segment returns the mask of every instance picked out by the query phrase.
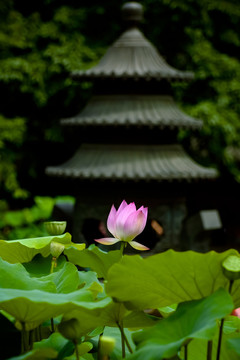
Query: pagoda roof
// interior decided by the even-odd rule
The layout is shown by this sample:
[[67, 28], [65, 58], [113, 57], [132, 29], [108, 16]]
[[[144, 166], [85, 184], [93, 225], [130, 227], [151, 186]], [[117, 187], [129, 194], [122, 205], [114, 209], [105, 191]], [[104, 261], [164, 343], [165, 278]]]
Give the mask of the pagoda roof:
[[83, 144], [71, 159], [59, 166], [49, 167], [46, 170], [47, 175], [74, 179], [91, 180], [130, 181], [136, 182], [143, 181], [191, 181], [203, 179], [215, 179], [217, 176], [217, 170], [204, 167], [198, 164], [190, 158], [184, 150], [181, 145], [176, 144], [172, 145], [121, 145], [111, 144], [107, 145], [99, 144]]
[[154, 45], [150, 41], [146, 39], [142, 32], [136, 27], [131, 27], [124, 32], [108, 49], [97, 65], [87, 70], [74, 71], [71, 76], [77, 80], [93, 80], [99, 78], [125, 78], [144, 79], [149, 80], [154, 79], [159, 80], [166, 79], [170, 81], [173, 80], [191, 80], [194, 76], [192, 72], [182, 71], [176, 69], [168, 64], [160, 54]]
[[139, 126], [158, 127], [162, 128], [166, 127], [171, 128], [186, 128], [199, 129], [202, 125], [202, 121], [191, 117], [182, 112], [171, 96], [155, 95], [134, 95], [100, 95], [92, 97], [84, 109], [77, 115], [73, 117], [61, 120], [61, 125], [84, 126], [94, 126], [98, 125], [105, 126], [109, 125], [132, 126]]

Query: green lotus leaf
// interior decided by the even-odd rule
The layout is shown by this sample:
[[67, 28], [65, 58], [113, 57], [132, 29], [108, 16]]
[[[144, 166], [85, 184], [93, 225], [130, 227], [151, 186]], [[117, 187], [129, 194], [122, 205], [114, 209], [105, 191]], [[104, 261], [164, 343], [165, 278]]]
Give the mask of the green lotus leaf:
[[[227, 335], [223, 334], [221, 345], [220, 358], [222, 360], [239, 360], [239, 356], [234, 350], [234, 344], [232, 348], [231, 346], [232, 340], [238, 346], [240, 341], [239, 334], [235, 334]], [[208, 341], [200, 339], [193, 339], [188, 345], [188, 360], [200, 360], [207, 359], [207, 351]], [[217, 331], [214, 337], [212, 345], [212, 355], [211, 359], [216, 359], [218, 343], [219, 336]], [[184, 352], [183, 347], [180, 353], [181, 357], [179, 358], [184, 358]]]
[[240, 318], [239, 318], [236, 316], [232, 316], [230, 315], [225, 318], [223, 330], [225, 334], [231, 334], [235, 332], [240, 332]]
[[[98, 327], [97, 327], [92, 331], [85, 336], [86, 340], [87, 340], [91, 339], [96, 345], [96, 343], [93, 338], [97, 337], [103, 333], [104, 327], [102, 326]], [[97, 346], [96, 349], [97, 351]]]
[[73, 342], [68, 340], [63, 337], [60, 333], [57, 332], [50, 335], [49, 338], [43, 340], [39, 342], [35, 342], [33, 345], [34, 350], [35, 349], [39, 349], [50, 348], [55, 350], [58, 354], [58, 359], [65, 359], [67, 355], [68, 356], [74, 353], [74, 346]]
[[66, 255], [65, 253], [67, 249], [71, 249], [70, 248], [81, 251], [85, 249], [86, 245], [85, 243], [76, 243], [70, 242], [72, 243], [65, 244], [65, 248], [64, 253]]
[[48, 319], [62, 314], [67, 311], [81, 307], [91, 309], [104, 306], [110, 302], [110, 299], [102, 299], [102, 301], [94, 301], [91, 291], [84, 288], [78, 289], [80, 281], [77, 268], [72, 263], [64, 263], [61, 269], [53, 274], [40, 278], [31, 278], [29, 274], [22, 264], [11, 264], [5, 261], [0, 258], [0, 309], [5, 311], [16, 319], [20, 323], [26, 323], [28, 329], [34, 328], [39, 324]]
[[80, 360], [95, 360], [94, 356], [92, 355], [94, 354], [88, 353], [85, 354], [80, 357]]
[[178, 304], [173, 304], [170, 306], [162, 307], [158, 309], [159, 312], [164, 318], [169, 316], [171, 314], [176, 311], [177, 305]]
[[57, 351], [58, 352], [60, 352], [65, 345], [70, 341], [66, 339], [61, 335], [62, 334], [56, 332], [56, 333], [51, 334], [47, 339], [43, 339], [42, 341], [36, 342], [32, 345], [34, 349], [51, 348]]
[[104, 307], [111, 301], [107, 298], [97, 301], [93, 301], [93, 297], [90, 291], [82, 289], [66, 294], [62, 294], [50, 293], [45, 291], [37, 290], [4, 289], [1, 289], [0, 296], [0, 309], [5, 311], [16, 318], [21, 323], [25, 323], [28, 330], [33, 329], [46, 320], [71, 311], [78, 308], [83, 309], [92, 309]]
[[[32, 277], [43, 277], [49, 275], [51, 267], [52, 256], [50, 254], [48, 257], [44, 257], [40, 254], [37, 254], [31, 261], [26, 263], [21, 263]], [[64, 264], [65, 264], [67, 260], [66, 260], [65, 256], [60, 256], [57, 260], [57, 266], [58, 267], [54, 268], [54, 273], [55, 272], [62, 268]]]
[[10, 263], [23, 263], [31, 261], [36, 254], [40, 254], [46, 258], [50, 253], [50, 243], [53, 241], [58, 242], [64, 244], [66, 248], [70, 247], [74, 247], [78, 250], [81, 250], [85, 248], [85, 244], [74, 244], [71, 240], [71, 235], [68, 233], [64, 233], [66, 234], [55, 236], [51, 236], [34, 238], [14, 240], [10, 241], [4, 240], [0, 240], [0, 255], [2, 258]]
[[66, 262], [66, 258], [64, 256], [60, 256], [57, 260], [57, 266], [52, 274], [49, 274], [52, 259], [51, 255], [46, 258], [42, 257], [42, 255], [38, 254], [34, 258], [31, 262], [22, 264], [30, 275], [38, 278], [42, 281], [46, 281], [50, 280], [54, 282], [56, 286], [58, 292], [69, 292], [74, 291], [83, 286], [87, 289], [91, 289], [94, 293], [103, 291], [102, 285], [99, 282], [96, 276], [96, 273], [90, 272], [78, 272], [77, 268], [72, 264]]
[[[240, 352], [240, 337], [238, 333], [238, 336], [234, 338], [231, 338], [227, 340], [227, 348], [233, 350], [235, 354], [236, 356], [237, 354], [239, 360]], [[232, 357], [231, 358], [232, 360]]]
[[[109, 269], [106, 287], [107, 294], [111, 296], [118, 301], [126, 303], [128, 307], [132, 307], [141, 309], [154, 308], [159, 308], [182, 302], [201, 298], [209, 295], [221, 287], [228, 288], [229, 282], [223, 274], [221, 265], [224, 259], [231, 254], [236, 254], [236, 250], [231, 250], [221, 253], [217, 253], [213, 251], [203, 254], [192, 251], [178, 252], [169, 249], [168, 251], [145, 258], [138, 256], [124, 256], [120, 262], [115, 264]], [[235, 307], [240, 306], [240, 281], [235, 281], [232, 290], [233, 297], [235, 302]]]
[[107, 306], [101, 309], [97, 309], [90, 311], [87, 309], [75, 309], [65, 314], [63, 320], [68, 320], [72, 318], [76, 318], [79, 322], [79, 332], [83, 335], [90, 332], [97, 327], [102, 327], [106, 326], [113, 327], [118, 327], [117, 323], [123, 323], [124, 328], [131, 328], [133, 329], [153, 326], [156, 322], [148, 316], [142, 311], [128, 311], [123, 304], [112, 302], [110, 302]]
[[106, 296], [105, 293], [103, 286], [99, 281], [97, 277], [97, 273], [96, 272], [88, 271], [80, 271], [78, 272], [80, 283], [80, 287], [84, 286], [85, 289], [89, 289], [93, 294], [95, 297], [100, 294], [100, 297], [104, 297]]
[[97, 275], [97, 273], [92, 271], [79, 271], [78, 274], [80, 282], [80, 284], [85, 284], [83, 285], [87, 288], [93, 284], [94, 283], [96, 283], [102, 286], [99, 281]]
[[0, 288], [3, 288], [27, 290], [37, 289], [39, 290], [52, 292], [56, 292], [56, 287], [53, 281], [49, 279], [42, 281], [42, 279], [34, 278], [31, 277], [22, 264], [12, 264], [5, 261], [0, 258]]
[[78, 270], [73, 264], [64, 262], [58, 271], [49, 275], [36, 278], [31, 277], [31, 276], [22, 264], [11, 264], [5, 261], [0, 258], [0, 288], [18, 289], [27, 290], [37, 289], [49, 292], [53, 292], [66, 293], [77, 290], [79, 283]]
[[42, 281], [46, 281], [50, 280], [54, 283], [56, 287], [56, 291], [59, 293], [68, 293], [77, 290], [79, 286], [79, 280], [78, 271], [74, 264], [68, 263], [64, 263], [62, 267], [59, 270], [40, 279]]
[[108, 253], [103, 251], [93, 244], [88, 247], [80, 252], [76, 248], [71, 248], [65, 249], [64, 253], [68, 257], [69, 261], [83, 268], [89, 268], [97, 273], [99, 278], [107, 278], [107, 274], [110, 267], [121, 259], [122, 255], [121, 250], [109, 251]]
[[186, 302], [179, 304], [177, 311], [167, 318], [160, 321], [153, 327], [133, 334], [133, 339], [137, 346], [137, 351], [128, 359], [149, 360], [168, 358], [177, 354], [181, 347], [192, 339], [197, 339], [212, 340], [218, 329], [217, 321], [232, 312], [233, 306], [232, 298], [225, 289], [220, 289], [211, 295], [203, 299]]
[[[93, 346], [90, 342], [84, 342], [82, 343], [77, 346], [78, 348], [78, 353], [80, 357], [81, 357], [86, 354], [90, 351], [92, 350]], [[64, 358], [64, 360], [76, 360], [76, 353], [75, 353], [70, 356]]]
[[31, 351], [19, 356], [13, 357], [7, 360], [45, 360], [56, 359], [58, 355], [58, 354], [55, 350], [51, 349], [35, 349]]

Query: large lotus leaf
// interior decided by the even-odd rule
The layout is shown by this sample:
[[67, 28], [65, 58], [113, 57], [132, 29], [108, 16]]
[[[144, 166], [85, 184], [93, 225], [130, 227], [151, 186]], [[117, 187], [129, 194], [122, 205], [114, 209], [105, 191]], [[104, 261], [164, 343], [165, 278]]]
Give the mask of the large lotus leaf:
[[84, 334], [93, 330], [94, 328], [107, 326], [112, 327], [117, 327], [117, 324], [122, 322], [125, 328], [140, 328], [153, 326], [156, 322], [156, 321], [147, 316], [144, 312], [140, 311], [130, 311], [125, 308], [123, 304], [112, 302], [102, 309], [97, 309], [90, 311], [89, 310], [77, 309], [69, 312], [64, 316], [64, 320], [68, 320], [72, 318], [78, 319], [79, 323], [79, 333]]
[[5, 261], [0, 258], [0, 288], [20, 289], [25, 290], [32, 290], [36, 289], [50, 292], [54, 292], [65, 293], [77, 290], [79, 283], [78, 270], [73, 264], [64, 262], [58, 271], [56, 272], [40, 278], [34, 278], [30, 276], [30, 275], [22, 264], [11, 264]]
[[203, 299], [182, 303], [178, 307], [175, 313], [167, 318], [160, 321], [153, 327], [133, 334], [133, 339], [137, 346], [137, 351], [129, 359], [148, 360], [155, 360], [173, 357], [180, 349], [180, 348], [190, 340], [195, 338], [209, 340], [213, 339], [218, 328], [217, 324], [217, 320], [222, 318], [231, 313], [233, 306], [232, 298], [225, 289], [220, 289], [211, 295]]
[[[0, 288], [6, 288], [15, 289], [30, 290], [35, 289], [52, 292], [56, 292], [56, 287], [53, 281], [47, 278], [44, 282], [40, 279], [31, 277], [22, 264], [11, 264], [5, 261], [0, 258]], [[0, 294], [1, 295], [2, 289], [1, 289]]]
[[[121, 261], [110, 268], [106, 286], [106, 290], [109, 295], [121, 302], [128, 302], [128, 306], [133, 306], [141, 309], [150, 308], [157, 308], [167, 306], [181, 302], [201, 298], [207, 296], [212, 293], [220, 287], [228, 288], [229, 283], [222, 273], [221, 262], [230, 254], [236, 254], [236, 250], [231, 250], [221, 253], [217, 253], [213, 251], [203, 254], [192, 251], [178, 252], [171, 250], [145, 258], [138, 256], [124, 256]], [[240, 280], [234, 282], [232, 292], [236, 307], [240, 306]]]
[[47, 291], [33, 290], [7, 289], [1, 289], [0, 296], [0, 309], [4, 310], [17, 319], [21, 323], [25, 323], [28, 329], [34, 328], [46, 320], [68, 312], [77, 308], [84, 309], [92, 309], [104, 307], [111, 301], [108, 297], [99, 301], [93, 301], [92, 293], [88, 290], [82, 289], [66, 294], [60, 294], [45, 292]]
[[40, 281], [47, 281], [51, 280], [55, 285], [58, 293], [68, 293], [74, 291], [78, 289], [80, 283], [77, 269], [74, 264], [68, 263], [64, 263], [62, 267], [57, 271], [44, 277], [40, 278]]
[[[33, 277], [42, 277], [50, 274], [51, 264], [52, 260], [52, 256], [50, 254], [48, 257], [44, 257], [40, 254], [37, 254], [31, 261], [26, 263], [22, 263], [22, 264], [30, 274]], [[57, 265], [54, 269], [54, 273], [55, 272], [62, 268], [63, 266], [67, 261], [65, 257], [66, 256], [61, 255], [57, 260]]]
[[101, 311], [100, 318], [103, 326], [108, 326], [113, 327], [117, 326], [117, 323], [123, 323], [124, 328], [133, 328], [150, 327], [154, 325], [156, 321], [152, 319], [143, 312], [138, 310], [134, 311], [128, 311], [123, 304], [119, 303], [112, 302], [106, 307]]
[[76, 249], [72, 248], [66, 249], [64, 252], [67, 257], [68, 257], [69, 261], [84, 268], [89, 268], [97, 273], [99, 278], [107, 278], [107, 274], [110, 267], [121, 259], [122, 253], [120, 250], [110, 251], [108, 253], [103, 251], [93, 244], [86, 249], [80, 252]]
[[25, 267], [32, 277], [38, 277], [42, 281], [46, 281], [51, 280], [55, 283], [57, 288], [57, 292], [67, 292], [74, 291], [78, 288], [90, 289], [96, 296], [100, 291], [103, 298], [105, 296], [103, 292], [103, 287], [98, 280], [96, 273], [89, 271], [88, 272], [82, 271], [78, 271], [74, 264], [66, 263], [66, 259], [64, 256], [60, 256], [57, 260], [57, 266], [54, 270], [53, 274], [49, 274], [50, 269], [51, 265], [52, 256], [45, 258], [38, 254], [34, 258], [31, 262], [22, 264]]
[[56, 359], [58, 355], [57, 351], [52, 349], [35, 349], [31, 351], [19, 356], [13, 357], [7, 360], [45, 360]]
[[62, 320], [65, 321], [72, 319], [77, 319], [78, 321], [78, 329], [77, 331], [80, 336], [83, 336], [91, 332], [96, 328], [100, 326], [102, 326], [102, 322], [103, 322], [100, 316], [102, 309], [95, 309], [89, 310], [85, 308], [80, 308], [76, 309], [70, 309], [67, 313], [66, 311]]
[[[59, 333], [54, 333], [47, 339], [45, 339], [40, 342], [38, 342], [34, 343], [33, 347], [34, 349], [45, 348], [50, 348], [56, 350], [58, 353], [58, 360], [64, 359], [65, 360], [69, 359], [68, 360], [72, 359], [76, 360], [76, 356], [74, 353], [74, 346], [73, 342], [66, 339]], [[81, 356], [87, 353], [92, 349], [93, 345], [89, 342], [84, 342], [78, 345], [78, 352], [79, 356]]]
[[4, 240], [0, 240], [0, 256], [5, 260], [11, 263], [23, 263], [31, 261], [36, 254], [40, 254], [46, 258], [50, 253], [50, 243], [53, 241], [58, 242], [64, 244], [66, 248], [74, 247], [78, 250], [81, 250], [85, 248], [85, 244], [74, 244], [71, 240], [71, 235], [68, 233], [64, 233], [66, 234], [55, 236], [51, 236], [34, 238], [14, 240], [10, 241]]

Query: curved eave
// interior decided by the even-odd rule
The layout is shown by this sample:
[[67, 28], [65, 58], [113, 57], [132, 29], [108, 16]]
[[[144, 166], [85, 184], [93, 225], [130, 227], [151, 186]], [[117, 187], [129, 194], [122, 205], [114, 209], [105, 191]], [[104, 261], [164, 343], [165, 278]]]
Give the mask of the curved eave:
[[98, 64], [94, 67], [85, 71], [76, 71], [72, 72], [71, 77], [77, 80], [92, 80], [100, 78], [108, 79], [106, 78], [116, 79], [120, 78], [125, 79], [131, 78], [136, 80], [143, 79], [149, 80], [153, 79], [158, 80], [166, 79], [170, 81], [188, 81], [194, 79], [194, 74], [191, 72], [178, 70], [167, 64], [167, 63], [157, 50], [144, 36], [139, 29], [133, 28], [124, 32], [120, 37], [107, 51]]
[[202, 121], [191, 117], [187, 115], [179, 109], [171, 96], [148, 95], [111, 95], [107, 96], [93, 96], [81, 113], [74, 117], [61, 120], [61, 124], [65, 126], [142, 126], [166, 128], [183, 128], [200, 129], [202, 126]]
[[123, 182], [128, 181], [136, 182], [143, 181], [157, 181], [159, 182], [166, 181], [170, 182], [175, 181], [187, 181], [206, 180], [215, 179], [218, 175], [216, 170], [203, 167], [192, 160], [183, 149], [180, 145], [149, 146], [121, 145], [83, 145], [70, 160], [60, 166], [50, 167], [46, 168], [46, 175], [73, 179], [86, 180], [91, 180], [114, 181], [118, 180]]

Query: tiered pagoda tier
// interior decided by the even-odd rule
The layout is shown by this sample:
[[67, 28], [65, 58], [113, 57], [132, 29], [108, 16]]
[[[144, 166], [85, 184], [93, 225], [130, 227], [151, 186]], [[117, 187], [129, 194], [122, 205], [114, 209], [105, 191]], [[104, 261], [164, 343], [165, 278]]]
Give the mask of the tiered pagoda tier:
[[[166, 234], [173, 234], [169, 226], [164, 219], [176, 215], [170, 215], [180, 206], [180, 216], [176, 221], [180, 223], [186, 215], [184, 199], [179, 202], [178, 196], [174, 190], [176, 184], [215, 179], [218, 175], [214, 169], [204, 167], [194, 161], [177, 141], [178, 131], [184, 127], [195, 131], [201, 129], [202, 121], [191, 117], [183, 112], [174, 101], [171, 88], [171, 81], [188, 81], [194, 78], [192, 73], [178, 70], [170, 66], [158, 52], [156, 48], [147, 40], [137, 26], [142, 19], [142, 6], [135, 2], [125, 3], [122, 8], [124, 20], [127, 25], [125, 31], [110, 47], [96, 66], [86, 71], [75, 71], [70, 75], [77, 81], [91, 81], [94, 85], [94, 93], [85, 107], [80, 113], [73, 117], [61, 120], [61, 125], [80, 135], [79, 140], [78, 148], [69, 161], [57, 166], [50, 166], [45, 170], [48, 175], [71, 180], [71, 184], [75, 184], [78, 189], [75, 213], [76, 223], [83, 225], [84, 220], [81, 214], [88, 218], [94, 217], [106, 221], [108, 208], [113, 202], [118, 206], [118, 202], [124, 199], [139, 202], [139, 205], [152, 206], [152, 217], [162, 223]], [[175, 245], [169, 242], [169, 247]]]

